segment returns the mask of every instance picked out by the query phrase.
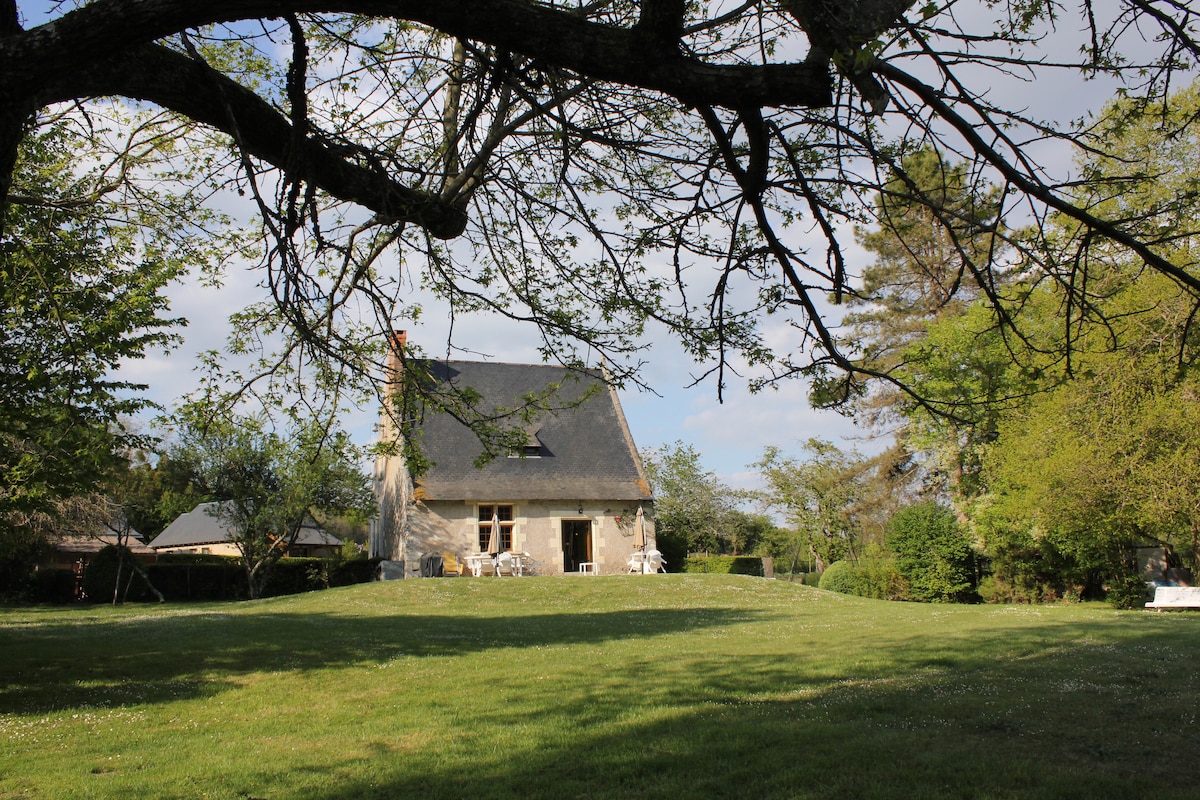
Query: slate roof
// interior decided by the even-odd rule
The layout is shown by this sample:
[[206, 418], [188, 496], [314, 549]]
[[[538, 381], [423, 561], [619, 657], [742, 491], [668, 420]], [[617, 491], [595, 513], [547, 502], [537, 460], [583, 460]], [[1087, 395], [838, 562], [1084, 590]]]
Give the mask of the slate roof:
[[[531, 425], [515, 419], [512, 424], [525, 430], [528, 442], [538, 446], [540, 457], [497, 457], [479, 469], [474, 462], [484, 449], [473, 431], [447, 413], [432, 414], [419, 423], [421, 434], [416, 441], [433, 466], [415, 482], [421, 497], [432, 500], [647, 500], [652, 496], [616, 395], [598, 374], [579, 374], [557, 366], [458, 361], [429, 361], [423, 365], [442, 386], [470, 387], [483, 398], [478, 407], [486, 411], [520, 406], [524, 395], [544, 392], [552, 385], [561, 384]], [[595, 392], [580, 404], [572, 405], [590, 391]]]
[[[100, 530], [93, 536], [69, 535], [63, 537], [55, 543], [55, 549], [63, 553], [84, 554], [95, 554], [105, 547], [111, 545], [118, 545], [120, 538], [117, 533], [106, 528]], [[125, 546], [135, 555], [150, 555], [155, 552], [144, 544], [143, 536], [135, 530], [130, 530]]]
[[[230, 539], [230, 532], [224, 522], [211, 514], [209, 510], [215, 510], [217, 502], [199, 504], [191, 511], [179, 516], [160, 533], [149, 545], [155, 549], [228, 543]], [[311, 517], [306, 519], [295, 541], [295, 545], [340, 546], [343, 541], [324, 530]]]

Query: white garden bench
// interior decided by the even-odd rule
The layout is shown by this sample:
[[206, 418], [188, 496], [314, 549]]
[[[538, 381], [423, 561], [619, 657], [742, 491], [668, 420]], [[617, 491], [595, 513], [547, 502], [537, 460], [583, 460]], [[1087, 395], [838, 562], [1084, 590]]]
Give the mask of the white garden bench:
[[1157, 610], [1179, 608], [1200, 609], [1200, 587], [1182, 587], [1156, 586], [1153, 601], [1146, 603], [1146, 608], [1152, 608]]

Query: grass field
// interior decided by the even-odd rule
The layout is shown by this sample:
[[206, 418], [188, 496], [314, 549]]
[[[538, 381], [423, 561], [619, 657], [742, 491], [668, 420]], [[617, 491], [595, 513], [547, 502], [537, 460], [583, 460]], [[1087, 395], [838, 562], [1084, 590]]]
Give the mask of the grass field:
[[1115, 611], [1103, 606], [1021, 607], [916, 605], [851, 598], [792, 584], [745, 577], [673, 575], [650, 577], [410, 580], [232, 605], [0, 610], [0, 798], [169, 798], [343, 800], [363, 798], [1179, 798], [1200, 796], [1200, 615]]

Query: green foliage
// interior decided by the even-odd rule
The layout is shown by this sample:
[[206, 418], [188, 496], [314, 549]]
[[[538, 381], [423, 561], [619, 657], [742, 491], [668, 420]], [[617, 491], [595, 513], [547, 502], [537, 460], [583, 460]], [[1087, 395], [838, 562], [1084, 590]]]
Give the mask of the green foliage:
[[27, 598], [34, 589], [33, 583], [36, 565], [51, 551], [50, 532], [28, 525], [6, 527], [0, 519], [0, 600], [21, 600]]
[[[1086, 230], [1064, 217], [1053, 220], [1051, 246], [1033, 261], [1072, 280], [1002, 284], [996, 290], [1008, 302], [1006, 315], [997, 314], [993, 302], [975, 302], [933, 321], [907, 347], [896, 375], [930, 404], [907, 405], [906, 444], [923, 454], [929, 483], [949, 489], [969, 519], [970, 536], [982, 546], [992, 573], [980, 593], [990, 601], [1034, 602], [1103, 596], [1105, 585], [1125, 604], [1125, 587], [1136, 547], [1149, 543], [1163, 544], [1195, 570], [1200, 561], [1200, 413], [1195, 400], [1200, 394], [1194, 296], [1176, 278], [1146, 272], [1144, 261], [1112, 248], [1091, 248]], [[1081, 201], [1098, 214], [1121, 219], [1183, 272], [1198, 262], [1194, 220], [1200, 217], [1200, 137], [1189, 123], [1200, 109], [1199, 83], [1152, 107], [1128, 97], [1111, 102], [1086, 138], [1095, 146], [1078, 161]], [[916, 594], [934, 598], [963, 583], [965, 570], [927, 564], [919, 569], [926, 575], [942, 575], [938, 586], [921, 586], [906, 555], [901, 559]], [[1080, 252], [1090, 253], [1081, 273]]]
[[784, 456], [776, 447], [767, 447], [761, 460], [754, 465], [761, 473], [768, 488], [760, 494], [764, 501], [783, 512], [794, 529], [789, 541], [779, 536], [772, 537], [769, 554], [776, 557], [781, 567], [793, 572], [798, 565], [812, 564], [820, 572], [827, 564], [855, 555], [860, 529], [853, 513], [860, 491], [859, 479], [864, 463], [857, 453], [846, 454], [830, 443], [814, 437], [803, 446], [809, 458], [803, 461]]
[[736, 556], [693, 556], [685, 559], [679, 571], [687, 573], [706, 573], [763, 576], [763, 567], [762, 558], [758, 557]]
[[248, 599], [248, 590], [244, 571], [236, 559], [217, 556], [208, 556], [204, 558], [190, 559], [183, 557], [163, 558], [148, 568], [149, 577], [168, 602], [193, 601], [226, 601]]
[[40, 569], [34, 575], [30, 585], [28, 595], [19, 599], [38, 604], [65, 604], [75, 601], [74, 593], [76, 579], [73, 569]]
[[293, 543], [306, 519], [315, 512], [369, 514], [375, 503], [367, 478], [357, 464], [359, 453], [346, 434], [332, 426], [315, 422], [297, 424], [283, 435], [267, 428], [264, 418], [203, 416], [199, 407], [189, 410], [178, 440], [171, 451], [173, 459], [187, 465], [199, 490], [217, 501], [219, 518], [230, 527], [232, 540], [239, 550], [251, 598], [261, 596], [271, 569]]
[[[235, 557], [193, 554], [173, 554], [162, 558], [148, 569], [150, 578], [169, 601], [223, 601], [248, 599], [247, 585], [240, 560]], [[364, 558], [352, 559], [283, 558], [274, 565], [261, 589], [261, 597], [268, 597], [314, 591], [374, 581], [378, 561]]]
[[[914, 399], [885, 377], [902, 380], [909, 359], [905, 351], [925, 340], [928, 326], [959, 313], [981, 293], [971, 275], [1002, 258], [1006, 249], [1003, 226], [998, 222], [1002, 193], [973, 173], [965, 162], [950, 163], [928, 145], [904, 154], [875, 198], [872, 215], [878, 227], [856, 229], [858, 242], [876, 259], [864, 269], [861, 291], [850, 298], [851, 311], [845, 316], [843, 340], [850, 351], [857, 353], [856, 365], [872, 377], [866, 379], [828, 372], [818, 375], [812, 399], [816, 406], [837, 407], [870, 425], [895, 424], [915, 405]], [[915, 386], [920, 397], [927, 397], [923, 389]]]
[[857, 594], [858, 580], [853, 563], [846, 561], [836, 561], [828, 566], [821, 574], [818, 585], [820, 589], [845, 594]]
[[865, 597], [888, 600], [907, 600], [914, 599], [911, 593], [909, 581], [900, 568], [897, 559], [876, 546], [868, 548], [854, 565], [856, 587], [855, 594]]
[[762, 529], [762, 521], [740, 512], [735, 506], [742, 498], [742, 494], [725, 485], [710, 471], [704, 470], [700, 462], [700, 455], [692, 446], [677, 442], [669, 447], [665, 445], [656, 451], [642, 453], [643, 462], [655, 496], [655, 537], [657, 545], [669, 564], [681, 563], [688, 552], [737, 553], [752, 550]]
[[1148, 587], [1144, 579], [1140, 576], [1127, 574], [1112, 580], [1108, 586], [1106, 598], [1110, 605], [1122, 609], [1144, 609], [1146, 603], [1151, 600], [1153, 593]]
[[83, 576], [83, 588], [85, 597], [89, 602], [105, 603], [122, 602], [126, 599], [141, 599], [148, 591], [145, 581], [131, 568], [130, 563], [134, 557], [127, 547], [109, 545], [102, 548], [89, 562]]
[[118, 469], [109, 483], [109, 491], [120, 506], [131, 527], [141, 533], [149, 543], [168, 525], [180, 515], [211, 499], [196, 484], [189, 464], [177, 462], [169, 453], [162, 453], [151, 463], [146, 454], [137, 451], [126, 469]]
[[90, 149], [86, 140], [69, 132], [65, 125], [48, 125], [25, 137], [13, 182], [28, 202], [4, 204], [0, 248], [0, 378], [0, 517], [20, 526], [32, 514], [56, 514], [56, 502], [96, 488], [115, 463], [118, 452], [143, 440], [122, 426], [121, 420], [148, 405], [138, 393], [146, 387], [113, 377], [124, 360], [142, 358], [148, 350], [173, 345], [179, 320], [165, 318], [167, 301], [161, 290], [185, 269], [178, 252], [151, 245], [138, 225], [115, 211], [111, 203], [88, 197], [98, 176], [77, 173], [77, 157]]
[[895, 560], [876, 548], [872, 548], [856, 562], [840, 561], [830, 565], [820, 576], [818, 584], [820, 589], [875, 599], [894, 600], [908, 599], [908, 584], [898, 568]]
[[974, 586], [974, 553], [967, 539], [959, 529], [954, 511], [935, 501], [929, 500], [901, 510], [892, 518], [885, 545], [896, 555], [896, 566], [908, 585], [908, 597], [914, 600], [938, 602], [962, 601], [971, 598]]

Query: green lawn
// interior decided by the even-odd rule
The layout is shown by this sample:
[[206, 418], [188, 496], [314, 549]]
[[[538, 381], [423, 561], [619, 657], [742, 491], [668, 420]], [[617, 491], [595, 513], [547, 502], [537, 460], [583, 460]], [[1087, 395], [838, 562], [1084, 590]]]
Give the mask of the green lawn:
[[1050, 607], [948, 606], [885, 603], [749, 577], [671, 575], [646, 577], [409, 580], [238, 604], [159, 607], [0, 610], [0, 798], [170, 798], [342, 800], [365, 798], [716, 798], [1163, 798], [1200, 796], [1200, 614], [1119, 612], [1097, 605]]

